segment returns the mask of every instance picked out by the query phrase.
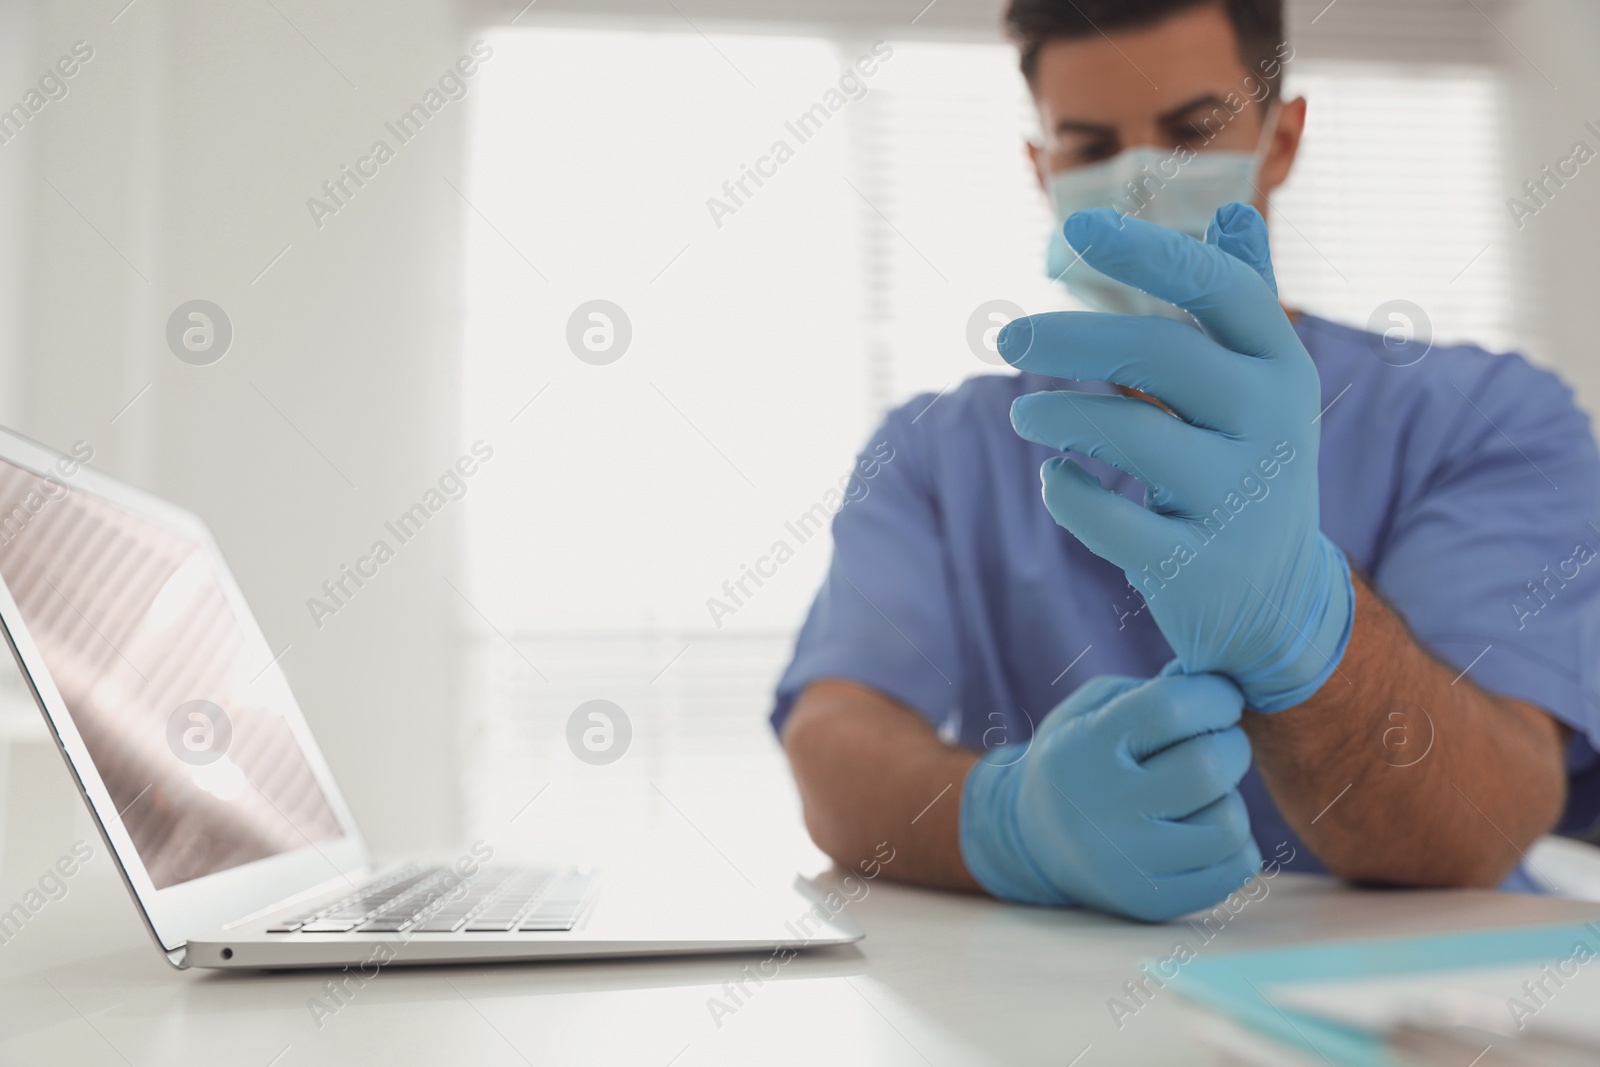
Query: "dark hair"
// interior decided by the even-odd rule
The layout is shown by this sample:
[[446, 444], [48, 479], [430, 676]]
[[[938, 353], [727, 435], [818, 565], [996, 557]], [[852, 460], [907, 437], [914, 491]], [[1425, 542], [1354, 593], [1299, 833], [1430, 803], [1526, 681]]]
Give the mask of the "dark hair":
[[1280, 48], [1285, 42], [1283, 0], [1010, 0], [1004, 21], [1007, 31], [1019, 49], [1021, 71], [1032, 86], [1040, 50], [1049, 40], [1084, 38], [1120, 30], [1151, 27], [1180, 12], [1204, 6], [1221, 7], [1236, 35], [1239, 61], [1268, 87], [1268, 99], [1277, 98], [1281, 77]]

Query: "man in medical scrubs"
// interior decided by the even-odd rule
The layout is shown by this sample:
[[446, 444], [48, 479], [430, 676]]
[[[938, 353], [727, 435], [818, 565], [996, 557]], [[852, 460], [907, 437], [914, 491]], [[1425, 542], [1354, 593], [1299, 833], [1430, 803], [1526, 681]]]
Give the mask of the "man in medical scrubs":
[[978, 376], [943, 396], [920, 396], [890, 415], [874, 440], [893, 446], [865, 494], [835, 518], [835, 555], [779, 688], [772, 718], [791, 760], [814, 841], [850, 866], [887, 841], [898, 853], [890, 877], [1030, 903], [1088, 907], [1154, 921], [1215, 904], [1268, 861], [1366, 884], [1534, 887], [1524, 854], [1541, 833], [1592, 823], [1595, 807], [1569, 800], [1569, 780], [1597, 762], [1600, 647], [1600, 462], [1587, 420], [1560, 379], [1513, 356], [1376, 335], [1280, 307], [1260, 212], [1294, 165], [1308, 103], [1280, 95], [1285, 43], [1281, 0], [1014, 0], [1006, 16], [1045, 131], [1029, 152], [1058, 217], [1048, 269], [1094, 311], [1019, 318], [999, 333], [998, 350], [1021, 374]]

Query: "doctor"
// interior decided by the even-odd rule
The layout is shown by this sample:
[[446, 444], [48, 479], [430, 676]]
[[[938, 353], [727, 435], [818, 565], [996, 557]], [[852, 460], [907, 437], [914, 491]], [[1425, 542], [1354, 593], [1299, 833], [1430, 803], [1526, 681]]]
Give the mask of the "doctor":
[[1308, 106], [1278, 92], [1286, 58], [1281, 0], [1013, 0], [1007, 18], [1046, 132], [1030, 154], [1062, 227], [1050, 245], [1050, 272], [1100, 312], [1038, 315], [1008, 324], [997, 347], [1021, 375], [975, 377], [944, 397], [921, 396], [890, 415], [877, 437], [895, 448], [869, 493], [835, 518], [835, 555], [779, 688], [772, 718], [790, 758], [814, 841], [847, 866], [888, 840], [898, 851], [891, 877], [1038, 904], [1084, 906], [1155, 921], [1215, 904], [1259, 868], [1264, 853], [1363, 884], [1529, 887], [1520, 862], [1532, 841], [1558, 824], [1588, 826], [1598, 812], [1568, 807], [1567, 775], [1594, 765], [1600, 734], [1596, 671], [1600, 666], [1600, 462], [1587, 421], [1560, 380], [1512, 355], [1404, 343], [1280, 308], [1261, 213], [1294, 164]]

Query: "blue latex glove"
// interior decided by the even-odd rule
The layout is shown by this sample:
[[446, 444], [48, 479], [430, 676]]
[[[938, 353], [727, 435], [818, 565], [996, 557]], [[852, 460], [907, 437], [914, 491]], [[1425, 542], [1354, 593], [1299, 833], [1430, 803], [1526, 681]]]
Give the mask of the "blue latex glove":
[[1334, 673], [1347, 645], [1355, 608], [1348, 561], [1319, 529], [1318, 461], [1321, 391], [1317, 370], [1277, 301], [1264, 223], [1255, 209], [1235, 203], [1219, 209], [1203, 243], [1181, 233], [1105, 209], [1077, 212], [1064, 223], [1065, 238], [1095, 269], [1187, 310], [1202, 329], [1164, 317], [1060, 312], [1014, 320], [998, 334], [998, 351], [1018, 368], [1065, 379], [1105, 381], [1138, 389], [1161, 401], [1176, 417], [1137, 397], [1060, 392], [1029, 394], [1012, 405], [1012, 424], [1024, 439], [1104, 460], [1142, 480], [1147, 488], [1145, 507], [1105, 489], [1077, 463], [1062, 456], [1042, 468], [1044, 502], [1054, 518], [1095, 553], [1123, 568], [1186, 671], [1225, 673], [1238, 684], [1250, 708], [1273, 712], [1304, 702]]
[[1036, 904], [1078, 904], [1152, 922], [1216, 905], [1262, 866], [1238, 782], [1250, 768], [1250, 743], [1237, 722], [1244, 700], [1226, 677], [1165, 672], [1147, 680], [1109, 675], [1093, 678], [1046, 716], [1021, 756], [1018, 745], [1002, 745], [974, 764], [962, 788], [962, 859], [980, 886], [1001, 899]]
[[960, 845], [969, 872], [993, 896], [1026, 903], [1083, 905], [1148, 921], [1163, 920], [1216, 904], [1258, 870], [1261, 859], [1237, 785], [1252, 762], [1249, 742], [1237, 724], [1243, 704], [1237, 688], [1221, 676], [1164, 674], [1151, 680], [1102, 675], [1085, 684], [1044, 719], [1022, 756], [1014, 745], [999, 746], [974, 765], [965, 782], [960, 808]]

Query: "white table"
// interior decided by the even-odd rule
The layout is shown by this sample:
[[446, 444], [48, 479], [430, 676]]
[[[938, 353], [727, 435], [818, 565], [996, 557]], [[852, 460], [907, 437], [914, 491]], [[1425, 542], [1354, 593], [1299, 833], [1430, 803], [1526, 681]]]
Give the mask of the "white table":
[[[153, 947], [95, 838], [96, 858], [9, 943], [0, 944], [0, 1064], [142, 1067], [392, 1064], [604, 1064], [682, 1067], [803, 1063], [820, 1067], [983, 1064], [1100, 1065], [1216, 1062], [1197, 1038], [1206, 1018], [1164, 989], [1119, 1030], [1107, 1005], [1143, 958], [1164, 956], [1187, 927], [1143, 926], [1082, 913], [1006, 906], [983, 899], [898, 887], [880, 878], [846, 912], [869, 936], [855, 947], [802, 954], [717, 1021], [707, 1003], [762, 956], [384, 970], [319, 1027], [308, 1002], [325, 994], [329, 973], [219, 974], [174, 971]], [[705, 692], [686, 691], [680, 711], [627, 693], [636, 721], [635, 748], [614, 766], [588, 767], [567, 752], [560, 728], [579, 694], [559, 693], [531, 711], [524, 750], [503, 739], [492, 747], [508, 761], [473, 822], [501, 860], [590, 856], [607, 867], [678, 871], [691, 881], [680, 905], [713, 908], [721, 897], [826, 871], [826, 859], [807, 841], [788, 769], [765, 724], [751, 711], [771, 683], [763, 679], [716, 716]], [[1322, 880], [1282, 874], [1264, 899], [1246, 906], [1201, 954], [1312, 940], [1596, 918], [1600, 905], [1489, 893], [1357, 892]], [[0, 877], [0, 912], [21, 898], [29, 874], [72, 843], [57, 829]], [[14, 818], [59, 817], [75, 805], [61, 787], [12, 812]]]
[[[102, 855], [0, 952], [0, 1064], [137, 1065], [467, 1064], [590, 1063], [686, 1067], [701, 1064], [953, 1065], [982, 1063], [1080, 1065], [1216, 1062], [1195, 1037], [1198, 1013], [1164, 990], [1118, 1030], [1107, 1005], [1142, 957], [1164, 954], [1184, 928], [1142, 926], [1071, 912], [1005, 906], [979, 899], [898, 887], [879, 879], [849, 912], [869, 934], [858, 946], [801, 955], [717, 1025], [707, 1004], [751, 957], [384, 970], [319, 1029], [307, 1001], [321, 993], [326, 974], [213, 974], [173, 971], [151, 946]], [[1413, 933], [1493, 925], [1578, 920], [1600, 916], [1600, 905], [1481, 892], [1357, 892], [1318, 879], [1279, 875], [1265, 898], [1246, 907], [1202, 954], [1316, 939]], [[8, 881], [0, 901], [15, 901], [22, 887]]]

